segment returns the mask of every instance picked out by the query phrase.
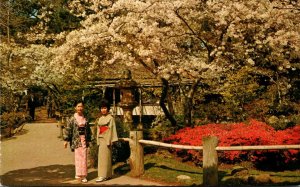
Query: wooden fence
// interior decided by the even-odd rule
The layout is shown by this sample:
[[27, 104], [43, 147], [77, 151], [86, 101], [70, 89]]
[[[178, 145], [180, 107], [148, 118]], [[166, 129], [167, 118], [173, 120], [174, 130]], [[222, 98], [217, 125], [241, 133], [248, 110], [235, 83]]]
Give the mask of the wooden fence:
[[224, 146], [218, 147], [218, 138], [213, 136], [204, 137], [202, 140], [204, 146], [196, 146], [180, 145], [170, 144], [154, 141], [147, 140], [143, 140], [143, 131], [130, 131], [130, 138], [121, 138], [125, 141], [128, 141], [131, 149], [130, 159], [131, 176], [141, 176], [144, 172], [144, 156], [143, 145], [151, 145], [169, 148], [182, 149], [196, 150], [203, 151], [203, 186], [218, 186], [218, 158], [217, 151], [223, 151], [246, 150], [257, 150], [292, 149], [300, 149], [300, 145], [272, 145], [250, 146], [227, 146], [229, 147]]

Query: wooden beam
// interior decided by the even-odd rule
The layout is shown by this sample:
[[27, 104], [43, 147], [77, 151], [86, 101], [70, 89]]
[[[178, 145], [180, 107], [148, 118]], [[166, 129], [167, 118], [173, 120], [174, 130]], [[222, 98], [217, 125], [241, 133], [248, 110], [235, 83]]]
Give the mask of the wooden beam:
[[148, 140], [139, 140], [139, 142], [143, 144], [154, 145], [164, 147], [171, 148], [184, 149], [197, 150], [201, 150], [204, 148], [201, 146], [195, 146], [181, 145], [171, 144], [154, 141]]
[[[216, 147], [216, 150], [219, 151], [225, 151], [244, 150], [265, 150], [284, 149], [300, 149], [300, 145], [259, 145], [257, 146], [220, 146]], [[164, 143], [156, 141], [146, 140], [140, 140], [138, 141], [143, 144], [154, 145], [169, 148], [183, 149], [198, 150], [203, 150], [203, 146], [197, 146], [181, 145]]]
[[218, 138], [215, 136], [208, 136], [202, 138], [203, 146], [203, 185], [206, 186], [217, 187], [218, 185], [218, 155], [216, 149], [216, 148], [218, 144]]
[[243, 150], [266, 150], [283, 149], [300, 149], [300, 145], [260, 145], [256, 146], [225, 146], [216, 147], [216, 150], [219, 151], [226, 151]]
[[139, 143], [139, 139], [140, 141], [143, 137], [143, 131], [130, 131], [130, 139], [129, 143], [130, 147], [131, 154], [130, 152], [130, 157], [129, 161], [131, 170], [130, 172], [131, 176], [137, 177], [142, 175], [143, 173], [144, 175], [144, 150], [142, 144]]

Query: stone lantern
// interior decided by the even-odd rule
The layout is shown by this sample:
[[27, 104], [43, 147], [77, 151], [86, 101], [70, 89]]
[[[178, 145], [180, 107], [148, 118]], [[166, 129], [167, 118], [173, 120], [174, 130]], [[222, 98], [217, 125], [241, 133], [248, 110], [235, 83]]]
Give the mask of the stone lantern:
[[134, 97], [134, 91], [135, 93], [137, 87], [137, 83], [133, 80], [132, 79], [130, 70], [126, 70], [123, 72], [123, 76], [122, 78], [116, 85], [120, 90], [120, 95], [121, 93], [120, 99], [120, 103], [118, 104], [123, 110], [123, 115], [125, 128], [128, 128], [125, 130], [134, 130], [132, 115], [134, 107], [136, 107], [138, 104]]
[[134, 94], [136, 90], [138, 84], [134, 81], [132, 79], [130, 70], [125, 70], [123, 73], [123, 78], [115, 85], [120, 89], [121, 99], [119, 106], [123, 109], [123, 113], [124, 121], [123, 120], [125, 130], [129, 131], [129, 138], [130, 154], [129, 163], [131, 170], [131, 176], [133, 176], [137, 177], [143, 174], [144, 172], [144, 150], [142, 144], [138, 143], [140, 142], [138, 141], [143, 139], [143, 133], [142, 129], [136, 129], [138, 128], [133, 126], [132, 112], [134, 108], [139, 104], [136, 100], [135, 102]]

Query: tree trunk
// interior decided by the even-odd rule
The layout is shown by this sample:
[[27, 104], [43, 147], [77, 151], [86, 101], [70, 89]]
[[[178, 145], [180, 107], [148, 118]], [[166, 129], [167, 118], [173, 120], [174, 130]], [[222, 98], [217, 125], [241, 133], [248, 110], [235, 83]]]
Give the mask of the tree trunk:
[[189, 127], [193, 126], [192, 125], [192, 107], [193, 107], [192, 103], [193, 99], [189, 97], [185, 96], [184, 99], [184, 104], [183, 102], [184, 108], [184, 124]]
[[7, 14], [7, 26], [6, 24], [7, 28], [7, 38], [8, 46], [10, 46], [10, 26], [9, 28], [10, 24], [10, 11], [8, 7]]
[[165, 99], [166, 99], [168, 95], [168, 91], [169, 87], [168, 82], [166, 79], [163, 78], [161, 79], [163, 83], [162, 90], [162, 92], [160, 100], [160, 105], [165, 115], [169, 121], [170, 121], [172, 126], [175, 127], [177, 126], [177, 122], [174, 117], [169, 111], [165, 104]]
[[172, 99], [170, 95], [168, 95], [167, 98], [167, 102], [169, 111], [172, 116], [176, 115], [175, 114], [174, 107], [173, 106]]
[[193, 100], [194, 94], [196, 90], [197, 86], [200, 81], [200, 79], [197, 79], [193, 84], [190, 89], [189, 89], [187, 94], [184, 94], [184, 104], [183, 102], [184, 108], [184, 124], [187, 126], [193, 126], [192, 121], [192, 116], [193, 104]]

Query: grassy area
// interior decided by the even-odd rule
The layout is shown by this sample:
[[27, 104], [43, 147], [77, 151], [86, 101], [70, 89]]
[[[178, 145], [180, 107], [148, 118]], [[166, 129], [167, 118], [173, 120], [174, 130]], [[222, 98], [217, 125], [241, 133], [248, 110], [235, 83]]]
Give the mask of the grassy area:
[[249, 174], [244, 176], [234, 176], [230, 175], [230, 171], [226, 170], [228, 171], [220, 170], [226, 172], [226, 175], [221, 176], [220, 179], [220, 184], [228, 186], [239, 186], [244, 185], [244, 186], [248, 185], [257, 186], [257, 185], [264, 186], [279, 186], [296, 185], [300, 185], [300, 172], [299, 170], [295, 171], [288, 171], [274, 172], [270, 172], [254, 170], [249, 170]]
[[[142, 178], [144, 179], [156, 181], [174, 185], [187, 186], [195, 186], [193, 185], [201, 186], [203, 182], [202, 178], [203, 176], [203, 171], [201, 167], [197, 167], [187, 163], [183, 163], [166, 152], [160, 152], [160, 153], [145, 155], [144, 162], [145, 172]], [[250, 185], [255, 186], [259, 185], [261, 186], [296, 185], [300, 185], [300, 170], [292, 171], [271, 172], [261, 171], [256, 170], [253, 168], [248, 169], [246, 174], [236, 175], [231, 175], [232, 169], [234, 168], [233, 164], [231, 167], [227, 165], [226, 167], [219, 166], [219, 184], [222, 186], [233, 186]], [[130, 169], [127, 164], [123, 164], [116, 167], [115, 171], [116, 173], [130, 175]], [[176, 178], [181, 175], [188, 176], [191, 178], [187, 180], [181, 179]]]
[[[198, 167], [191, 166], [191, 165], [180, 162], [174, 158], [155, 154], [156, 155], [149, 155], [145, 156], [145, 173], [142, 178], [149, 179], [150, 179], [158, 181], [162, 181], [168, 183], [172, 183], [180, 185], [188, 185], [186, 186], [194, 185], [198, 185], [202, 184], [202, 176], [203, 172], [202, 168]], [[188, 176], [191, 178], [188, 180], [178, 179], [176, 178], [181, 175]]]

